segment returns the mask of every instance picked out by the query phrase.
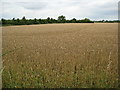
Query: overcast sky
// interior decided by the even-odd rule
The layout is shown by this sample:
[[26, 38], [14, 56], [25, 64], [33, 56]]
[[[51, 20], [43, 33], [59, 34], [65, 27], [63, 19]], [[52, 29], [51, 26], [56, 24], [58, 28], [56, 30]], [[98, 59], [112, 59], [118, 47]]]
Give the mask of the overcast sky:
[[0, 8], [2, 8], [2, 12], [1, 11], [0, 14], [2, 13], [2, 16], [2, 17], [7, 19], [18, 18], [22, 18], [24, 16], [29, 19], [32, 18], [45, 18], [49, 17], [57, 19], [57, 17], [61, 15], [65, 15], [67, 19], [71, 19], [74, 18], [79, 19], [88, 18], [92, 20], [100, 20], [104, 19], [107, 20], [111, 20], [118, 19], [118, 1], [120, 0], [25, 0], [0, 0], [1, 4], [0, 3]]

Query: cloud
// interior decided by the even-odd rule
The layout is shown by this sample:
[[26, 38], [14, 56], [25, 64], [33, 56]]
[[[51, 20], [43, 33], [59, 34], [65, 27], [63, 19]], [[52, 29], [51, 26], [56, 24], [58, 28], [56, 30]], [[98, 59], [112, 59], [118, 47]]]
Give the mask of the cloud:
[[23, 3], [25, 2], [20, 2], [16, 4], [19, 4], [17, 5], [24, 7], [26, 9], [35, 10], [39, 10], [45, 8], [47, 5], [47, 3], [43, 2], [38, 2], [40, 3], [35, 2], [31, 2]]
[[4, 1], [2, 0], [3, 4], [3, 17], [6, 18], [14, 18], [12, 17], [18, 18], [22, 18], [22, 16], [26, 16], [28, 18], [45, 18], [49, 17], [56, 18], [60, 15], [65, 15], [67, 19], [78, 18], [76, 19], [88, 18], [93, 19], [91, 20], [106, 19], [116, 19], [118, 18], [117, 14], [118, 12], [117, 7], [118, 9], [118, 2], [119, 0], [86, 0], [53, 0], [25, 0], [27, 1], [21, 0], [6, 0]]

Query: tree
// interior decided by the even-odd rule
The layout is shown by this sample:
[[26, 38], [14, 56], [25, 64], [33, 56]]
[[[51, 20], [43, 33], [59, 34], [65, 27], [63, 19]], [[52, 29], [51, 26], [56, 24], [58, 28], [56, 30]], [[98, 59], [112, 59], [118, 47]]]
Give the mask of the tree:
[[[0, 22], [0, 24], [5, 25], [26, 25], [37, 24], [41, 24], [54, 23], [95, 23], [89, 19], [86, 18], [81, 20], [78, 20], [74, 18], [70, 20], [66, 20], [66, 17], [62, 15], [60, 16], [59, 16], [57, 20], [49, 17], [46, 19], [35, 19], [37, 18], [31, 19], [26, 19], [25, 15], [24, 17], [23, 15], [22, 19], [16, 18], [18, 19], [12, 18], [14, 19], [4, 19], [2, 18]], [[110, 22], [112, 23], [113, 22], [120, 22], [120, 21], [104, 21], [105, 22], [111, 23]], [[104, 22], [102, 21], [96, 21], [99, 22]]]
[[66, 21], [66, 20], [65, 16], [62, 15], [58, 17], [58, 22], [61, 23], [65, 23]]
[[16, 23], [16, 25], [20, 25], [20, 21], [19, 18], [17, 18]]
[[11, 24], [15, 25], [16, 21], [15, 23], [15, 18], [13, 18], [11, 22]]
[[38, 20], [38, 21], [40, 25], [42, 20], [40, 19], [38, 19]]
[[51, 23], [51, 20], [49, 16], [47, 19], [48, 24], [49, 23]]
[[26, 20], [25, 16], [23, 16], [22, 20]]
[[34, 24], [39, 24], [39, 21], [36, 20], [38, 19], [34, 18]]
[[14, 21], [15, 21], [15, 18], [11, 19]]
[[7, 21], [6, 20], [2, 18], [1, 20], [3, 25], [7, 24]]
[[87, 18], [84, 19], [82, 19], [81, 22], [84, 23], [92, 23], [94, 22]]
[[77, 20], [74, 18], [70, 21], [73, 23], [76, 23]]
[[26, 19], [24, 15], [21, 21], [21, 24], [26, 25]]

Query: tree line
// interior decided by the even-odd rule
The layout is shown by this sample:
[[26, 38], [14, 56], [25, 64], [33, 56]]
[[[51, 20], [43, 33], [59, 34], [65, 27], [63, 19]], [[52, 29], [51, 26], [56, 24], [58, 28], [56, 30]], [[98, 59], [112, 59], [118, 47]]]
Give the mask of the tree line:
[[13, 18], [12, 20], [8, 20], [3, 18], [1, 19], [1, 23], [3, 26], [6, 25], [25, 25], [38, 24], [44, 24], [57, 23], [95, 23], [89, 19], [86, 18], [81, 20], [78, 20], [74, 18], [70, 20], [66, 20], [66, 17], [62, 15], [60, 16], [56, 19], [51, 18], [49, 17], [46, 19], [35, 19], [37, 18], [31, 19], [26, 19], [25, 15], [22, 19], [16, 18], [18, 19]]
[[98, 21], [93, 21], [96, 23], [120, 23], [120, 20], [100, 20]]
[[120, 22], [119, 20], [110, 21], [106, 20], [105, 22], [105, 20], [97, 21], [91, 21], [91, 20], [87, 18], [80, 20], [78, 20], [74, 18], [70, 20], [67, 20], [65, 16], [62, 15], [60, 16], [56, 19], [51, 18], [49, 17], [46, 19], [35, 19], [37, 18], [31, 19], [26, 19], [25, 15], [24, 17], [21, 18], [23, 19], [16, 18], [18, 19], [12, 18], [14, 19], [6, 19], [2, 18], [0, 21], [0, 23], [2, 26], [13, 25], [25, 25], [40, 24], [44, 24], [59, 23], [109, 23]]

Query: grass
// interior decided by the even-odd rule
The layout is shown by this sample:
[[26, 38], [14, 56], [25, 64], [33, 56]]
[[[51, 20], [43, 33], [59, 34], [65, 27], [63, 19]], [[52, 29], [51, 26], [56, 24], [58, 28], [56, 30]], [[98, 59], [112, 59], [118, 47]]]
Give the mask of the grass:
[[[29, 88], [84, 88], [113, 88], [117, 87], [118, 83], [117, 52], [117, 23], [111, 23], [101, 24], [97, 23], [95, 24], [91, 23], [93, 24], [51, 24], [45, 25], [13, 26], [3, 27], [3, 55], [3, 66], [5, 67], [3, 71], [3, 87], [6, 88], [22, 88], [20, 87]], [[10, 51], [12, 52], [8, 53], [6, 53]]]

